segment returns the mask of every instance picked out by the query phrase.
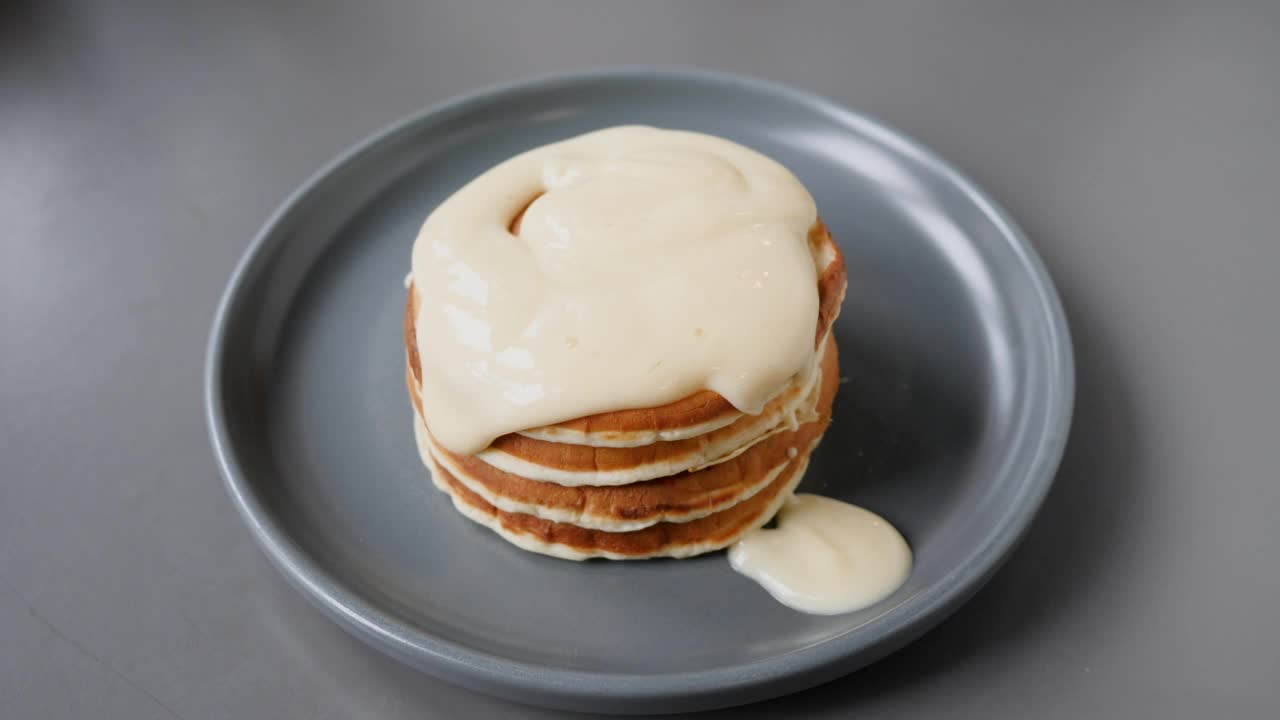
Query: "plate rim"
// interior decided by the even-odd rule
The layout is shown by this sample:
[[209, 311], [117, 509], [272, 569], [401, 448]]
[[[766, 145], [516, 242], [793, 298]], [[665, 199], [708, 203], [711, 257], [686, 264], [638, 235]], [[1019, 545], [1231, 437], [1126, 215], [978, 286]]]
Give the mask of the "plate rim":
[[[568, 709], [597, 709], [601, 702], [632, 702], [667, 709], [705, 709], [759, 700], [816, 685], [874, 661], [913, 640], [942, 621], [988, 581], [1022, 539], [1051, 488], [1064, 451], [1074, 408], [1075, 374], [1073, 350], [1065, 312], [1052, 281], [1032, 245], [1006, 211], [952, 165], [910, 136], [820, 95], [771, 81], [699, 68], [630, 65], [542, 75], [492, 85], [438, 102], [394, 121], [348, 147], [308, 177], [277, 206], [240, 257], [217, 304], [206, 350], [203, 387], [206, 421], [215, 458], [231, 500], [271, 564], [316, 607], [372, 646], [444, 680], [511, 699]], [[699, 84], [780, 97], [829, 117], [913, 159], [948, 182], [989, 219], [1029, 277], [1041, 323], [1047, 328], [1049, 349], [1043, 427], [1032, 451], [1023, 480], [1001, 521], [938, 581], [866, 622], [813, 645], [749, 662], [683, 673], [609, 673], [542, 666], [484, 652], [406, 624], [349, 588], [317, 564], [272, 518], [232, 448], [223, 397], [222, 373], [233, 306], [268, 254], [279, 229], [298, 205], [329, 177], [375, 148], [419, 127], [517, 93], [545, 92], [586, 83], [639, 80]], [[896, 625], [880, 622], [891, 613], [901, 616]]]

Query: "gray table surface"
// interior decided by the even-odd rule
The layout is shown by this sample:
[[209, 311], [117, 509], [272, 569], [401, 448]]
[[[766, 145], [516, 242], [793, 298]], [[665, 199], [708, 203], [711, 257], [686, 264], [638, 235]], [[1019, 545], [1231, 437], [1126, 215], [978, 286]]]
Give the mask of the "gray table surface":
[[534, 73], [619, 63], [682, 63], [757, 75], [817, 91], [886, 121], [929, 144], [991, 191], [1024, 226], [1056, 279], [1072, 323], [1080, 372], [1076, 419], [1058, 483], [1025, 543], [991, 584], [939, 630], [868, 670], [796, 696], [710, 717], [770, 717], [803, 711], [813, 717], [1278, 717], [1280, 704], [1280, 279], [1280, 9], [1275, 5], [1094, 3], [892, 3], [879, 8], [795, 3], [470, 3], [454, 8], [410, 2], [55, 3], [32, 0], [0, 6], [0, 718], [421, 718], [558, 716], [470, 693], [407, 669], [352, 640], [305, 604], [266, 564], [226, 498], [208, 447], [199, 390], [206, 335], [216, 297], [253, 232], [288, 191], [340, 149], [403, 114], [461, 91]]

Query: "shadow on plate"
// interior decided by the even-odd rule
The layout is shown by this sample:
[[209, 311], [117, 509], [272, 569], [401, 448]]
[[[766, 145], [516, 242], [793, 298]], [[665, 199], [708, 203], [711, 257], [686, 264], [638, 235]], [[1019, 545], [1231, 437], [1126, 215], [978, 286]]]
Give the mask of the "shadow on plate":
[[1047, 626], [1098, 587], [1104, 578], [1116, 570], [1117, 554], [1109, 551], [1122, 542], [1126, 521], [1135, 511], [1137, 493], [1129, 478], [1134, 476], [1139, 437], [1125, 379], [1126, 368], [1100, 322], [1071, 312], [1074, 304], [1064, 292], [1063, 297], [1071, 321], [1077, 368], [1077, 385], [1074, 418], [1066, 452], [1053, 489], [1022, 543], [995, 577], [952, 617], [924, 637], [872, 666], [814, 689], [759, 704], [687, 716], [702, 718], [740, 718], [792, 716], [840, 716], [928, 683], [980, 655], [1000, 656], [1002, 649]]

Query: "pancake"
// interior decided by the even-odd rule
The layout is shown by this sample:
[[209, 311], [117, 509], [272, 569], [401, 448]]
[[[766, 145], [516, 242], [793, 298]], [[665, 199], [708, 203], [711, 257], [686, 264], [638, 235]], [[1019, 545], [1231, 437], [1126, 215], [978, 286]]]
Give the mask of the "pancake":
[[[522, 444], [510, 439], [516, 437], [549, 443], [615, 448], [647, 447], [657, 442], [672, 442], [703, 436], [741, 420], [745, 415], [714, 391], [703, 390], [671, 403], [657, 407], [625, 409], [578, 418], [539, 428], [527, 429], [503, 437], [507, 445], [505, 454], [516, 459], [509, 462], [496, 452], [491, 459], [500, 468], [523, 474], [539, 471], [515, 462], [522, 459], [533, 463], [545, 452], [540, 445]], [[824, 224], [819, 219], [809, 231], [808, 242], [817, 272], [818, 314], [815, 330], [815, 349], [821, 347], [839, 310], [845, 291], [846, 273], [842, 256]], [[409, 370], [418, 383], [423, 379], [415, 326], [417, 294], [411, 284], [407, 297], [404, 329]], [[613, 476], [566, 478], [565, 484], [613, 484], [645, 479], [619, 472]], [[615, 458], [614, 467], [626, 467]]]
[[608, 129], [522, 153], [478, 176], [428, 215], [415, 241], [405, 309], [406, 381], [414, 408], [416, 445], [436, 487], [448, 495], [458, 512], [525, 550], [568, 559], [686, 557], [721, 549], [767, 522], [793, 494], [827, 425], [839, 383], [838, 357], [831, 331], [848, 282], [843, 259], [803, 185], [781, 165], [744, 146], [707, 135], [634, 126]]
[[[548, 521], [613, 532], [633, 531], [662, 522], [689, 522], [720, 511], [748, 499], [771, 484], [813, 435], [811, 424], [776, 433], [724, 462], [693, 472], [682, 472], [661, 478], [619, 486], [566, 486], [534, 480], [494, 468], [476, 457], [454, 454], [441, 447], [428, 433], [426, 441], [435, 460], [459, 483], [497, 510], [531, 515]], [[829, 340], [824, 350], [819, 382], [811, 394], [809, 405], [825, 423], [838, 386], [839, 370], [834, 341]], [[418, 408], [418, 400], [410, 375], [410, 389]]]
[[456, 509], [468, 518], [492, 530], [508, 541], [525, 550], [570, 560], [605, 558], [616, 560], [662, 557], [684, 558], [721, 549], [768, 522], [793, 492], [806, 470], [810, 452], [820, 439], [825, 420], [807, 424], [811, 439], [766, 487], [749, 498], [726, 509], [688, 522], [662, 522], [629, 532], [610, 532], [550, 521], [530, 515], [499, 510], [466, 487], [437, 462], [431, 453], [426, 428], [420, 419], [415, 419], [415, 433], [423, 460], [429, 466], [435, 486], [450, 496]]

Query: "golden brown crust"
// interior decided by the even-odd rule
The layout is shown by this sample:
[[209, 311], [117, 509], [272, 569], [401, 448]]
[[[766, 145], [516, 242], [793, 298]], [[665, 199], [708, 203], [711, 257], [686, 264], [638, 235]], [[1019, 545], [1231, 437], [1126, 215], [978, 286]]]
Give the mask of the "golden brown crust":
[[[522, 549], [565, 559], [582, 560], [591, 558], [640, 559], [655, 557], [689, 557], [722, 549], [766, 523], [790, 497], [802, 479], [810, 457], [822, 437], [817, 435], [786, 464], [776, 469], [765, 478], [759, 496], [746, 499], [734, 506], [739, 512], [730, 512], [733, 508], [687, 522], [666, 522], [629, 529], [590, 528], [528, 516], [518, 512], [503, 512], [452, 477], [433, 455], [425, 424], [415, 416], [414, 429], [421, 460], [430, 470], [434, 485], [449, 496], [454, 506], [467, 518], [486, 527]], [[813, 421], [815, 427], [826, 422]], [[688, 529], [676, 528], [688, 524]]]
[[417, 308], [416, 297], [411, 283], [407, 293], [404, 323], [404, 338], [406, 350], [406, 358], [407, 368], [413, 383], [420, 385], [422, 377], [421, 367], [416, 336], [416, 325], [415, 321]]
[[433, 470], [454, 498], [495, 521], [507, 532], [530, 536], [541, 543], [566, 546], [580, 553], [605, 554], [627, 557], [644, 557], [663, 554], [679, 547], [692, 545], [722, 547], [732, 541], [753, 524], [759, 524], [758, 517], [779, 495], [790, 487], [796, 473], [807, 462], [807, 452], [790, 462], [785, 470], [766, 488], [750, 498], [719, 512], [688, 522], [661, 522], [635, 531], [615, 532], [585, 528], [570, 524], [554, 522], [529, 515], [498, 510], [459, 481], [438, 464]]
[[842, 254], [824, 223], [819, 219], [809, 233], [808, 240], [815, 257], [820, 256], [824, 250], [832, 252], [832, 261], [819, 269], [818, 280], [819, 310], [815, 339], [815, 348], [819, 347], [823, 337], [827, 335], [838, 314], [843, 301], [847, 282], [847, 273]]
[[[547, 428], [553, 434], [556, 429], [581, 433], [620, 433], [666, 431], [690, 427], [714, 421], [729, 413], [738, 414], [738, 410], [719, 394], [709, 390], [702, 390], [666, 405], [647, 408], [624, 409], [592, 415], [557, 423]], [[815, 349], [827, 334], [839, 310], [847, 280], [843, 257], [824, 223], [819, 219], [810, 231], [808, 240], [816, 258], [825, 250], [834, 258], [820, 270], [818, 278], [819, 309], [815, 332]], [[530, 438], [513, 433], [497, 439], [493, 445], [520, 457], [541, 457], [562, 447], [579, 447]], [[420, 385], [422, 376], [415, 325], [417, 306], [416, 294], [411, 286], [407, 294], [404, 329], [408, 369]], [[631, 462], [633, 448], [612, 448], [624, 452], [612, 454]], [[581, 463], [593, 461], [580, 453], [575, 459], [576, 467], [587, 467]], [[618, 463], [616, 458], [605, 452], [600, 461]]]
[[[475, 457], [452, 453], [436, 445], [432, 451], [447, 460], [456, 471], [464, 474], [471, 485], [478, 484], [487, 492], [514, 503], [620, 521], [634, 521], [682, 515], [696, 515], [727, 505], [761, 482], [768, 473], [787, 462], [793, 449], [804, 449], [819, 434], [829, 419], [831, 407], [839, 382], [838, 358], [833, 339], [823, 355], [822, 375], [816, 406], [819, 422], [805, 424], [796, 430], [779, 433], [769, 437], [730, 460], [695, 471], [619, 486], [568, 486], [532, 480], [500, 470]], [[417, 394], [411, 384], [415, 407], [421, 417]]]

